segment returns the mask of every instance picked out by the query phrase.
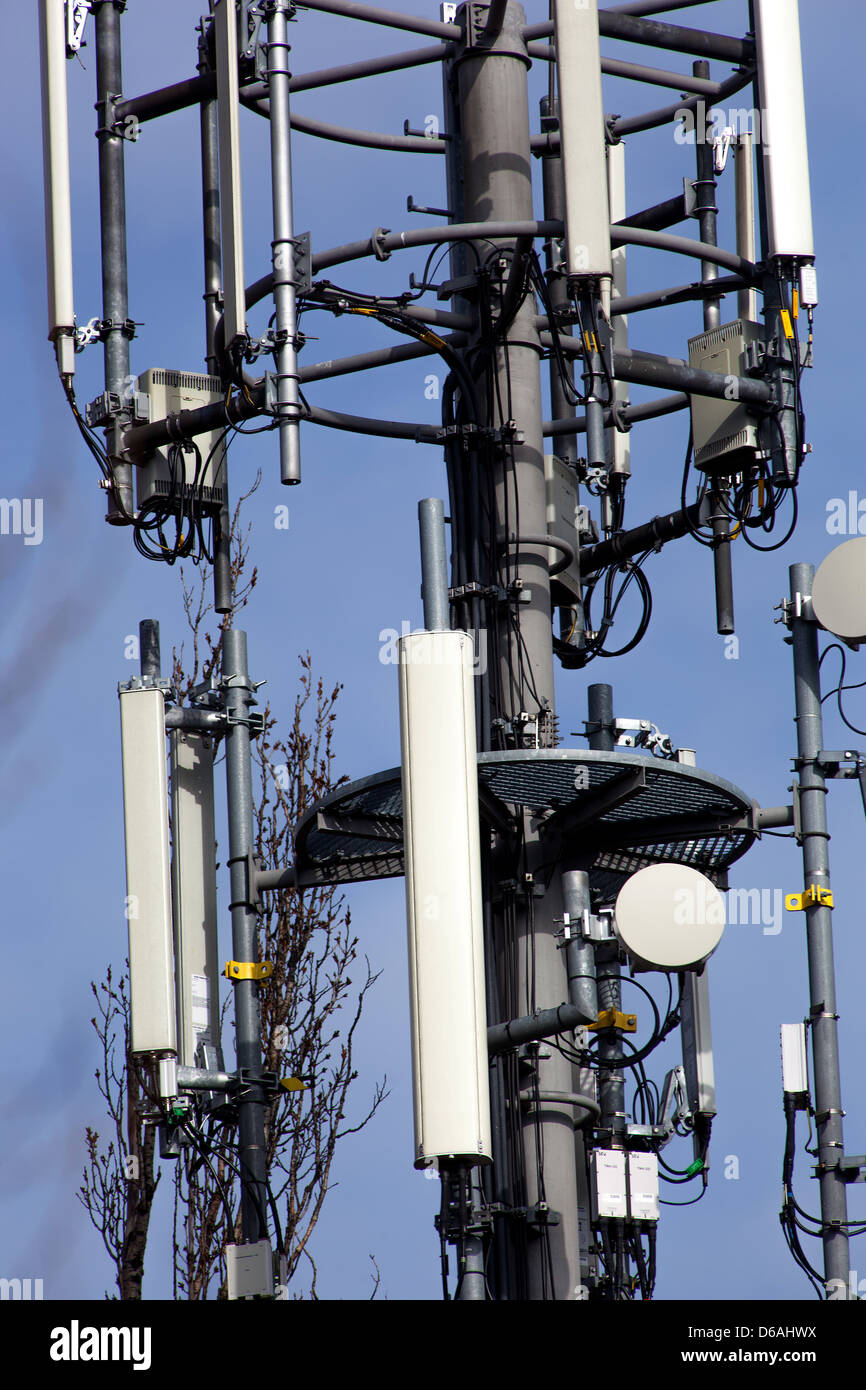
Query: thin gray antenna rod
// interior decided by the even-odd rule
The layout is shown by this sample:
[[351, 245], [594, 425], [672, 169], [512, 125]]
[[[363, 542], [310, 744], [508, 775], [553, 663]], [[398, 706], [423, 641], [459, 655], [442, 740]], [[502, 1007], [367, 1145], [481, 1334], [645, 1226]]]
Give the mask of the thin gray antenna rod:
[[272, 260], [276, 317], [274, 336], [274, 356], [276, 371], [276, 417], [278, 421], [282, 484], [295, 485], [301, 481], [299, 423], [300, 412], [297, 349], [297, 313], [296, 300], [297, 278], [292, 205], [292, 175], [290, 134], [287, 0], [273, 0], [268, 9], [268, 82], [269, 86], [273, 220]]
[[418, 505], [421, 548], [422, 590], [425, 629], [432, 631], [450, 630], [450, 618], [445, 540], [444, 507], [441, 499], [428, 498], [420, 501]]
[[[116, 124], [114, 101], [122, 86], [120, 8], [111, 0], [96, 0], [95, 26], [100, 208], [103, 323], [101, 333], [104, 346], [105, 391], [116, 395], [122, 404], [128, 396], [131, 378], [129, 342], [134, 333], [128, 309], [126, 212], [125, 200], [124, 139]], [[106, 427], [107, 454], [115, 460], [112, 465], [112, 488], [108, 493], [108, 522], [123, 525], [134, 510], [132, 466], [115, 458], [119, 453], [116, 436], [128, 419], [128, 412], [121, 411]]]

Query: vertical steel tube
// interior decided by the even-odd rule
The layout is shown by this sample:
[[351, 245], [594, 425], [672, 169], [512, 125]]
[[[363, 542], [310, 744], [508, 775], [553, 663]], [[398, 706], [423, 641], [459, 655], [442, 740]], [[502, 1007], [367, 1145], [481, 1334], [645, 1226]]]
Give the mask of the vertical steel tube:
[[297, 484], [301, 481], [299, 426], [300, 409], [296, 335], [297, 330], [295, 253], [292, 203], [291, 144], [289, 96], [288, 0], [269, 0], [266, 9], [268, 20], [268, 68], [273, 216], [272, 258], [274, 285], [273, 294], [276, 313], [275, 336], [275, 358], [282, 484]]
[[[479, 456], [482, 498], [491, 482], [495, 497], [495, 516], [473, 522], [480, 530], [481, 554], [490, 557], [503, 588], [517, 580], [530, 601], [491, 607], [488, 620], [496, 625], [495, 640], [488, 645], [498, 664], [490, 683], [493, 716], [516, 748], [522, 745], [523, 716], [533, 719], [537, 747], [552, 745], [554, 704], [549, 579], [545, 547], [515, 542], [518, 535], [544, 535], [547, 529], [541, 410], [540, 356], [533, 295], [527, 294], [500, 341], [492, 348], [495, 386], [490, 403], [484, 397], [484, 379], [477, 353], [466, 360], [476, 370], [481, 420], [490, 409], [494, 426], [503, 431], [501, 447]], [[451, 165], [462, 170], [462, 216], [469, 221], [533, 219], [532, 166], [526, 73], [530, 63], [522, 36], [524, 7], [509, 0], [497, 38], [477, 43], [477, 9], [464, 6], [457, 13], [467, 32], [453, 63], [459, 156]], [[542, 1211], [521, 1236], [511, 1222], [506, 1240], [518, 1263], [528, 1266], [529, 1297], [568, 1299], [580, 1283], [579, 1245], [573, 1114], [565, 1104], [532, 1101], [533, 1090], [516, 1088], [516, 1073], [508, 1078], [511, 1125], [521, 1113], [520, 1143], [513, 1152], [512, 1181], [532, 1213], [542, 1201], [559, 1214], [559, 1225], [545, 1224]], [[498, 891], [493, 906], [493, 933], [500, 956], [513, 949], [519, 962], [514, 986], [520, 1009], [553, 1006], [567, 995], [565, 963], [557, 945], [555, 919], [562, 917], [558, 877], [541, 896], [539, 831], [526, 816], [519, 890]], [[572, 1066], [559, 1054], [542, 1046], [532, 1058], [540, 1091], [573, 1090]], [[479, 241], [466, 264], [483, 266], [481, 280], [495, 293], [499, 259], [489, 241]], [[501, 863], [495, 864], [496, 887], [518, 868], [501, 846]], [[475, 347], [489, 335], [479, 318]], [[500, 246], [506, 263], [513, 252], [513, 240]], [[469, 534], [468, 554], [478, 536]]]
[[[849, 1283], [849, 1238], [843, 1224], [847, 1221], [847, 1190], [838, 1165], [844, 1153], [831, 907], [815, 902], [805, 910], [810, 992], [810, 1019], [812, 1042], [819, 1181], [826, 1283], [838, 1297], [842, 1288], [847, 1298]], [[791, 606], [789, 619], [793, 650], [804, 887], [830, 888], [825, 779], [816, 761], [823, 743], [817, 623], [811, 615], [810, 599], [814, 574], [812, 565], [796, 564], [789, 567]]]
[[158, 621], [151, 619], [144, 619], [139, 622], [139, 648], [140, 670], [142, 678], [159, 680], [161, 673], [160, 635]]
[[478, 1168], [474, 1167], [465, 1175], [469, 1193], [469, 1214], [470, 1230], [461, 1241], [458, 1256], [459, 1282], [458, 1301], [487, 1301], [487, 1287], [485, 1274], [484, 1241], [479, 1226], [483, 1197], [481, 1179]]
[[[615, 1135], [622, 1135], [625, 1130], [625, 1083], [622, 1070], [616, 1067], [623, 1055], [620, 1030], [608, 1029], [599, 1034], [599, 1100], [601, 1108], [601, 1125]], [[607, 684], [594, 684], [587, 687], [588, 711], [587, 733], [590, 750], [612, 752], [615, 745], [615, 736], [612, 687]], [[612, 943], [600, 945], [595, 949], [598, 1011], [621, 1010], [621, 983], [618, 945]]]
[[[129, 325], [128, 302], [124, 153], [124, 137], [114, 128], [114, 103], [122, 93], [122, 75], [120, 18], [126, 0], [95, 0], [95, 27], [102, 288], [102, 302], [105, 390], [118, 395], [122, 403], [128, 395], [130, 384]], [[106, 431], [107, 453], [112, 461], [113, 491], [109, 492], [107, 519], [111, 524], [121, 524], [134, 510], [131, 464], [116, 462], [115, 427], [110, 425]], [[127, 416], [122, 412], [116, 427], [121, 427]]]
[[[710, 520], [714, 537], [713, 555], [717, 622], [717, 631], [721, 636], [734, 633], [733, 589], [729, 525], [720, 488], [714, 485], [711, 494], [711, 511]], [[696, 132], [697, 177], [695, 184], [696, 204], [701, 240], [710, 245], [717, 245], [717, 210], [715, 196], [714, 147], [708, 133], [713, 127], [709, 124]], [[706, 297], [703, 306], [704, 331], [719, 328], [721, 322], [720, 299]], [[718, 267], [710, 262], [702, 262], [702, 281], [706, 284], [718, 279]], [[704, 59], [693, 62], [693, 75], [706, 79], [710, 77], [710, 66]]]
[[425, 628], [429, 630], [446, 630], [450, 628], [447, 568], [445, 546], [444, 508], [442, 500], [429, 498], [418, 502], [421, 551], [422, 594]]
[[[220, 318], [219, 302], [222, 288], [221, 263], [221, 228], [220, 213], [218, 115], [216, 97], [201, 102], [200, 113], [204, 263], [204, 283], [206, 362], [208, 374], [220, 376], [219, 358], [216, 348], [216, 336]], [[228, 457], [224, 452], [218, 485], [223, 486], [224, 498], [214, 528], [214, 608], [217, 613], [229, 613], [232, 606], [232, 588], [230, 542], [231, 523], [228, 500]], [[198, 72], [203, 75], [209, 70], [205, 29], [203, 20], [199, 42]]]
[[[598, 999], [595, 972], [595, 955], [592, 942], [577, 935], [571, 935], [567, 941], [565, 953], [567, 969], [569, 1002], [580, 1007], [583, 1011], [587, 1022], [596, 1021], [598, 1013]], [[590, 905], [589, 874], [583, 871], [568, 871], [562, 875], [562, 891], [564, 912], [569, 916], [569, 924], [574, 932], [574, 924], [580, 922]]]
[[[249, 857], [255, 845], [250, 748], [249, 711], [254, 699], [248, 671], [246, 632], [230, 628], [224, 633], [222, 670], [226, 714], [230, 720], [225, 740], [229, 838], [233, 959], [241, 963], [255, 962], [257, 920], [248, 879]], [[264, 1124], [265, 1097], [257, 1078], [261, 1077], [262, 1061], [260, 1029], [259, 984], [252, 979], [241, 979], [234, 981], [237, 1063], [245, 1081], [238, 1100], [239, 1130], [239, 1157], [242, 1186], [241, 1221], [244, 1241], [255, 1241], [267, 1237], [267, 1177]]]

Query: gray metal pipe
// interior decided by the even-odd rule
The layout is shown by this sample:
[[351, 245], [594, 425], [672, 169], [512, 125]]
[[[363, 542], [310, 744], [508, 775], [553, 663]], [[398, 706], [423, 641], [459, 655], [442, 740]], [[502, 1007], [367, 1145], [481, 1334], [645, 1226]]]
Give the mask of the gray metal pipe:
[[[717, 633], [730, 636], [735, 630], [730, 527], [726, 509], [719, 486], [715, 484], [711, 491], [711, 508], [709, 519], [713, 534], [713, 559]], [[714, 149], [708, 126], [696, 141], [696, 208], [701, 240], [704, 244], [715, 245], [717, 241], [717, 213], [715, 189]], [[703, 326], [705, 332], [717, 329], [721, 322], [721, 298], [708, 296], [703, 300]], [[702, 263], [702, 282], [706, 285], [713, 285], [718, 277], [718, 266], [705, 259]], [[702, 59], [692, 64], [695, 75], [704, 78], [709, 76], [709, 64]]]
[[565, 949], [569, 999], [571, 1004], [584, 1010], [584, 1022], [595, 1022], [598, 1016], [598, 1001], [595, 971], [595, 955], [592, 941], [583, 938], [581, 934], [584, 915], [590, 908], [590, 890], [589, 873], [579, 870], [572, 870], [561, 874], [563, 909], [569, 920], [570, 934], [567, 940]]
[[[694, 96], [676, 103], [632, 117], [620, 117], [610, 123], [611, 133], [622, 138], [627, 135], [658, 127], [681, 117], [684, 111], [695, 112], [701, 102], [706, 102], [704, 97]], [[720, 84], [720, 91], [716, 100], [720, 101], [741, 90], [752, 81], [754, 74], [753, 66], [737, 70]]]
[[527, 1016], [488, 1026], [487, 1033], [488, 1052], [492, 1055], [508, 1051], [524, 1044], [572, 1031], [586, 1022], [584, 1008], [570, 1003], [564, 1003], [555, 1008], [540, 1009]]
[[299, 420], [301, 412], [298, 375], [295, 249], [293, 224], [288, 52], [288, 0], [271, 0], [268, 9], [268, 75], [270, 118], [273, 224], [273, 295], [275, 308], [274, 361], [276, 372], [276, 413], [279, 433], [281, 481], [284, 485], [295, 485], [301, 482]]
[[184, 1066], [177, 1066], [177, 1081], [179, 1088], [186, 1090], [203, 1091], [226, 1091], [234, 1087], [237, 1083], [237, 1074], [215, 1070], [209, 1070]]
[[714, 3], [714, 0], [633, 0], [633, 3], [621, 4], [609, 7], [607, 13], [643, 16], [710, 3]]
[[[719, 97], [721, 84], [694, 78], [672, 71], [635, 63], [602, 57], [600, 67], [603, 74], [654, 85], [669, 87], [684, 92], [689, 91], [715, 100]], [[526, 48], [531, 58], [541, 61], [556, 62], [556, 52], [554, 47], [538, 43], [529, 43]]]
[[160, 678], [161, 670], [160, 638], [158, 621], [153, 619], [142, 619], [139, 624], [139, 648], [140, 670], [142, 678], [155, 680]]
[[454, 45], [443, 43], [431, 47], [401, 52], [292, 76], [291, 81], [292, 94], [358, 79], [363, 77], [380, 75], [438, 62], [450, 55]]
[[[690, 397], [681, 392], [668, 395], [627, 407], [620, 412], [621, 419], [627, 423], [645, 419], [656, 418], [688, 408], [690, 403]], [[544, 422], [543, 431], [545, 437], [568, 435], [585, 431], [586, 426], [585, 417], [577, 416], [573, 420], [568, 417]], [[610, 410], [605, 410], [604, 421], [606, 426], [614, 424]]]
[[[254, 695], [248, 672], [246, 632], [231, 627], [224, 632], [222, 668], [225, 708], [230, 724], [225, 734], [233, 959], [244, 964], [256, 961], [256, 915], [251, 884], [247, 884], [249, 856], [256, 846], [251, 773], [249, 711]], [[251, 979], [234, 980], [237, 1062], [248, 1084], [238, 1098], [239, 1154], [242, 1190], [241, 1213], [243, 1241], [255, 1241], [267, 1237], [267, 1175], [264, 1122], [265, 1093], [255, 1079], [261, 1076], [262, 1062], [260, 1031], [259, 983]]]
[[[432, 245], [453, 241], [513, 238], [528, 235], [535, 237], [562, 236], [564, 232], [562, 220], [545, 220], [539, 221], [520, 220], [510, 221], [452, 223], [445, 226], [416, 228], [394, 233], [390, 232], [371, 238], [331, 248], [312, 256], [312, 269], [314, 274], [377, 254], [386, 256], [395, 250]], [[722, 248], [706, 246], [694, 239], [615, 224], [611, 227], [611, 244], [615, 246], [635, 244], [680, 253], [696, 259], [706, 259], [745, 277], [757, 277], [757, 268], [737, 255]], [[246, 308], [250, 308], [272, 292], [272, 274], [267, 274], [246, 288], [245, 295]]]
[[[220, 377], [220, 367], [216, 344], [217, 329], [220, 323], [219, 305], [222, 289], [221, 254], [221, 235], [217, 103], [215, 93], [201, 102], [200, 113], [203, 243], [204, 250], [205, 358], [208, 374]], [[230, 542], [231, 521], [228, 500], [228, 456], [224, 453], [220, 481], [224, 495], [214, 529], [213, 591], [215, 612], [222, 614], [230, 612], [232, 605], [232, 584]], [[207, 76], [207, 45], [204, 30], [199, 36], [199, 73]]]
[[[814, 1096], [825, 1273], [828, 1286], [849, 1296], [849, 1239], [844, 1224], [847, 1220], [847, 1189], [838, 1163], [844, 1153], [833, 942], [832, 909], [820, 902], [805, 908], [810, 992], [810, 1026], [813, 1058]], [[830, 890], [830, 877], [825, 780], [816, 758], [824, 745], [818, 648], [818, 626], [810, 612], [814, 567], [797, 563], [789, 569], [791, 602], [788, 619], [792, 639], [799, 776], [799, 794], [804, 886]]]
[[[98, 142], [103, 328], [105, 391], [117, 394], [122, 402], [129, 397], [130, 373], [129, 341], [132, 334], [128, 307], [124, 140], [117, 127], [114, 99], [122, 90], [120, 15], [123, 7], [114, 0], [96, 0], [95, 11], [96, 81], [97, 86]], [[125, 524], [134, 511], [132, 468], [128, 463], [112, 462], [113, 490], [108, 492], [107, 520], [112, 524]], [[106, 452], [113, 461], [117, 456], [114, 425], [106, 428]], [[123, 416], [116, 422], [122, 428]]]
[[[647, 20], [618, 9], [600, 9], [599, 14], [599, 32], [602, 37], [612, 37], [631, 43], [661, 48], [677, 52], [709, 58], [715, 57], [731, 63], [742, 64], [753, 60], [755, 55], [755, 41], [687, 28], [663, 22]], [[550, 20], [524, 26], [523, 37], [526, 42], [553, 35], [554, 27]]]
[[448, 577], [445, 538], [444, 505], [441, 499], [428, 498], [420, 501], [418, 506], [421, 552], [422, 593], [425, 628], [430, 631], [450, 630], [450, 610], [448, 594]]
[[165, 726], [167, 730], [175, 728], [214, 734], [220, 732], [225, 726], [225, 721], [221, 712], [214, 710], [209, 710], [186, 706], [172, 706], [165, 711]]
[[694, 503], [688, 508], [653, 518], [648, 522], [586, 548], [582, 552], [582, 570], [586, 576], [603, 569], [607, 565], [620, 562], [644, 551], [685, 535], [701, 522], [701, 503]]
[[[619, 1029], [606, 1029], [599, 1034], [598, 1053], [602, 1067], [599, 1074], [600, 1123], [616, 1137], [624, 1134], [626, 1121], [625, 1108], [625, 1085], [622, 1069], [617, 1067], [624, 1057]], [[590, 750], [612, 752], [615, 746], [614, 708], [612, 685], [597, 682], [587, 688], [587, 735]], [[616, 942], [597, 944], [595, 950], [595, 969], [597, 989], [598, 1012], [621, 1009], [621, 990], [619, 948]]]

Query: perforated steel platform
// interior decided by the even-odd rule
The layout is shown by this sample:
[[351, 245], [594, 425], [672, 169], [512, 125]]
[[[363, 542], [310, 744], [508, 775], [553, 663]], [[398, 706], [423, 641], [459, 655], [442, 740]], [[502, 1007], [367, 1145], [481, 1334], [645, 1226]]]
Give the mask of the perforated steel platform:
[[[672, 862], [690, 865], [720, 882], [729, 866], [746, 852], [755, 838], [752, 800], [737, 786], [703, 770], [637, 753], [558, 749], [484, 753], [478, 759], [480, 811], [484, 821], [506, 832], [516, 812], [524, 808], [539, 817], [543, 841], [549, 846], [550, 860], [592, 870], [594, 887], [614, 892], [624, 877], [651, 863]], [[342, 786], [311, 809], [298, 824], [296, 835], [296, 867], [299, 884], [336, 884], [402, 875], [403, 871], [401, 772], [397, 767]]]

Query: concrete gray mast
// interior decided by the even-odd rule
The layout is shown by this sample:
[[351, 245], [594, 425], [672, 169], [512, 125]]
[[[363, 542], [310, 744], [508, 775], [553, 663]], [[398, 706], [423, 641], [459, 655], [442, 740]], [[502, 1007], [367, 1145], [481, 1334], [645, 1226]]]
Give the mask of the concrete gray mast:
[[[498, 241], [502, 256], [493, 255], [490, 241], [475, 243], [480, 264], [490, 266], [490, 281], [495, 290], [500, 275], [510, 284], [500, 300], [494, 291], [494, 314], [517, 292], [506, 313], [514, 316], [495, 349], [493, 401], [486, 400], [483, 381], [476, 382], [481, 422], [490, 417], [499, 434], [493, 457], [495, 516], [484, 522], [481, 546], [492, 556], [509, 600], [488, 607], [488, 624], [495, 629], [488, 644], [493, 663], [491, 704], [499, 747], [549, 747], [555, 744], [552, 642], [547, 548], [538, 540], [546, 531], [539, 346], [534, 296], [520, 293], [522, 245]], [[465, 36], [454, 63], [462, 169], [462, 216], [468, 222], [533, 221], [529, 112], [526, 74], [530, 64], [521, 30], [526, 21], [523, 6], [508, 0], [508, 4], [462, 6], [457, 15]], [[551, 1092], [572, 1093], [575, 1089], [572, 1065], [553, 1048], [543, 1044], [527, 1048], [520, 1096], [528, 1224], [528, 1292], [531, 1299], [573, 1297], [580, 1283], [577, 1196], [573, 1107], [542, 1098]], [[558, 876], [547, 886], [536, 876], [540, 865], [539, 836], [530, 816], [524, 814], [521, 877], [494, 887], [493, 934], [500, 949], [506, 930], [505, 898], [513, 901], [520, 964], [517, 984], [521, 1012], [557, 1005], [569, 997], [565, 961], [555, 938], [562, 911]]]

